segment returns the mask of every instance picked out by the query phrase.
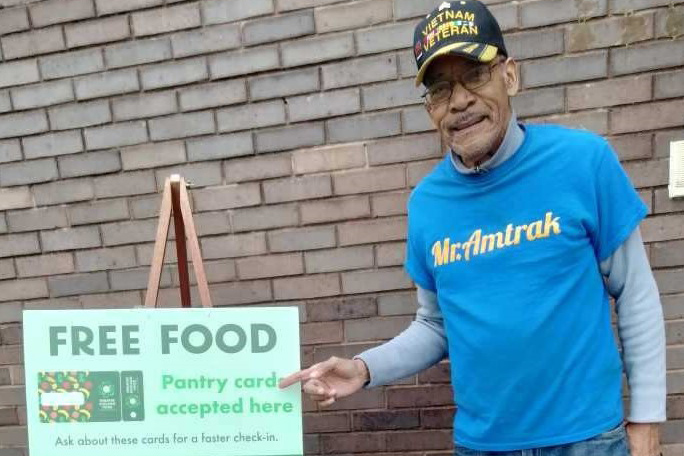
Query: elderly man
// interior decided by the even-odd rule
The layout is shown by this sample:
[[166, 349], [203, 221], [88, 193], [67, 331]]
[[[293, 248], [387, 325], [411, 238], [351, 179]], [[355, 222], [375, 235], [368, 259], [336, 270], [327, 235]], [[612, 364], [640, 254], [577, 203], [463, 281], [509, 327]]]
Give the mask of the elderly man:
[[[520, 89], [516, 62], [508, 56], [498, 23], [485, 6], [475, 0], [444, 2], [418, 24], [413, 42], [418, 71], [416, 82], [426, 85], [425, 106], [449, 151], [446, 156], [414, 190], [409, 200], [406, 269], [417, 286], [418, 308], [416, 319], [405, 331], [387, 343], [358, 355], [352, 360], [333, 358], [287, 377], [281, 387], [303, 380], [304, 390], [324, 407], [364, 387], [386, 384], [421, 371], [448, 356], [457, 407], [454, 423], [456, 455], [569, 455], [654, 456], [660, 453], [657, 423], [665, 420], [664, 324], [658, 294], [637, 225], [648, 212], [626, 176], [608, 142], [593, 133], [552, 125], [519, 124], [509, 101]], [[632, 395], [626, 427], [621, 396], [621, 373], [624, 365]], [[623, 362], [612, 333], [609, 295], [615, 297]]]

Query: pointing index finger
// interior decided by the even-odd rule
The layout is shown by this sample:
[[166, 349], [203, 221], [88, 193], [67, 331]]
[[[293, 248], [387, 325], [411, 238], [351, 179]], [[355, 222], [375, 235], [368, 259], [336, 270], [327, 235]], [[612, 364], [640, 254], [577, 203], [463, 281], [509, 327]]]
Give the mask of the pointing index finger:
[[318, 377], [330, 370], [334, 367], [337, 360], [333, 356], [327, 360], [313, 365], [307, 369], [301, 370], [286, 377], [280, 381], [279, 386], [280, 389], [286, 388], [299, 381], [306, 381], [310, 379]]
[[282, 389], [286, 388], [300, 381], [308, 379], [307, 373], [308, 369], [302, 370], [294, 373], [282, 379], [279, 383], [279, 388]]

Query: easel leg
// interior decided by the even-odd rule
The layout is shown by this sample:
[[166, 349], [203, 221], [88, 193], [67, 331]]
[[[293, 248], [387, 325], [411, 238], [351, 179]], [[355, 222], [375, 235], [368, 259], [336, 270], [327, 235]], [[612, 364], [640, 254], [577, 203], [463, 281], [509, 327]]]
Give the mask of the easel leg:
[[171, 177], [171, 192], [173, 211], [175, 233], [178, 270], [180, 285], [180, 290], [182, 307], [186, 308], [191, 307], [191, 302], [189, 278], [186, 241], [186, 236], [184, 220], [181, 208], [180, 199], [180, 177], [176, 175]]
[[168, 178], [165, 183], [156, 238], [145, 300], [145, 307], [151, 308], [156, 307], [162, 269], [165, 253], [172, 206], [170, 182]]

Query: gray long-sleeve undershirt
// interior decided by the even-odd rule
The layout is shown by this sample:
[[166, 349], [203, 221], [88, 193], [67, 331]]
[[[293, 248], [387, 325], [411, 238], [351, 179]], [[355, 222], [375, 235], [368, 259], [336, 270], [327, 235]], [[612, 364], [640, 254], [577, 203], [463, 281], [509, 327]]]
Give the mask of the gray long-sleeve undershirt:
[[[665, 401], [666, 396], [665, 335], [662, 310], [657, 287], [647, 258], [638, 227], [610, 257], [600, 263], [600, 269], [606, 280], [607, 291], [616, 299], [618, 333], [623, 349], [623, 361], [631, 393], [630, 409], [627, 419], [632, 422], [658, 422], [666, 420]], [[369, 387], [387, 384], [415, 374], [437, 363], [447, 356], [447, 341], [442, 314], [437, 303], [437, 294], [417, 286], [418, 307], [416, 318], [406, 330], [388, 342], [358, 355], [367, 365], [370, 375]], [[502, 163], [515, 153], [522, 143], [524, 133], [513, 114], [502, 144], [492, 158], [474, 170], [465, 167], [456, 155], [452, 153], [452, 160], [457, 170], [464, 173], [484, 172]]]

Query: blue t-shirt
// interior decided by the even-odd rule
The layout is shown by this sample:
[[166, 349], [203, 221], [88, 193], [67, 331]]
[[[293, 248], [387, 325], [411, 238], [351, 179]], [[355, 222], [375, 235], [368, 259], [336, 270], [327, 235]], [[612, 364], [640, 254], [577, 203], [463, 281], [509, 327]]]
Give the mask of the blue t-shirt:
[[647, 211], [606, 140], [592, 133], [553, 125], [527, 125], [524, 143], [508, 161], [483, 174], [463, 174], [456, 171], [448, 156], [419, 184], [410, 197], [406, 268], [417, 285], [436, 292], [446, 329], [457, 410], [454, 423], [455, 443], [472, 449], [496, 451], [532, 448], [575, 442], [593, 437], [619, 424], [623, 418], [621, 395], [621, 360], [612, 332], [609, 300], [598, 264], [611, 255], [637, 226]]

